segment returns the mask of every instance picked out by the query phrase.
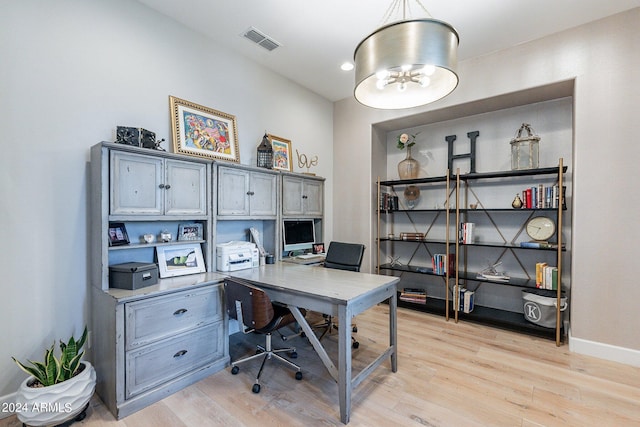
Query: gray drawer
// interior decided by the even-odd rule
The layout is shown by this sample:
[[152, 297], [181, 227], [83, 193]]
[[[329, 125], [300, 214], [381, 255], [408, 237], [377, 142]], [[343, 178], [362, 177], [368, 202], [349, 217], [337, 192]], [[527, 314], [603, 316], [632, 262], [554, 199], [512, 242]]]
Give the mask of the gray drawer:
[[202, 367], [219, 359], [224, 356], [224, 331], [222, 321], [199, 329], [192, 332], [184, 334], [135, 350], [126, 353], [126, 389], [125, 393], [127, 399], [184, 374]]
[[179, 292], [172, 294], [125, 304], [125, 313], [126, 319], [125, 334], [126, 350], [130, 350], [194, 328], [222, 320], [223, 316], [221, 294], [221, 284], [195, 290]]

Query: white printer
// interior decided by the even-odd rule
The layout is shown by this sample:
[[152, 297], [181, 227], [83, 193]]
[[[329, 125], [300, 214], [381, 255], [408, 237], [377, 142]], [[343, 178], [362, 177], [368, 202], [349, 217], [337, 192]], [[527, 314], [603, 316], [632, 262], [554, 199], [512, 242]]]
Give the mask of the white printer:
[[255, 243], [244, 241], [232, 241], [216, 245], [217, 271], [235, 271], [259, 266], [259, 252]]

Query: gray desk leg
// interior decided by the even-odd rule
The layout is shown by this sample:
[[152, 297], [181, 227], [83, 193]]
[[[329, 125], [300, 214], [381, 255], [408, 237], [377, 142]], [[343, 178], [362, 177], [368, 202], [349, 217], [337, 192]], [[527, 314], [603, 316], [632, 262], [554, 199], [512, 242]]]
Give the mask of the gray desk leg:
[[339, 380], [338, 370], [335, 367], [329, 356], [303, 315], [297, 306], [288, 305], [288, 307], [297, 321], [299, 325], [305, 333], [307, 338], [311, 344], [332, 377], [335, 381]]
[[352, 379], [351, 335], [351, 321], [352, 319], [350, 307], [343, 305], [338, 305], [339, 337], [338, 368], [339, 372], [338, 389], [340, 409], [340, 417], [343, 424], [348, 424], [350, 418], [351, 400], [352, 384], [351, 377]]
[[397, 372], [397, 354], [398, 350], [397, 343], [397, 296], [395, 291], [389, 300], [389, 322], [390, 345], [392, 348], [391, 360], [391, 364], [392, 372]]

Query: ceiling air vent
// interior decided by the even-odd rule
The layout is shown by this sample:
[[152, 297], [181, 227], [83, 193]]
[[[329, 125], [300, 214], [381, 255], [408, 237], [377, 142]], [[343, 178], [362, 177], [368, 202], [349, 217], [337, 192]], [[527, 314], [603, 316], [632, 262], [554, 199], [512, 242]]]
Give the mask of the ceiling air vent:
[[271, 38], [262, 33], [256, 29], [251, 27], [243, 33], [243, 37], [248, 39], [266, 49], [269, 51], [272, 51], [280, 46], [280, 44]]

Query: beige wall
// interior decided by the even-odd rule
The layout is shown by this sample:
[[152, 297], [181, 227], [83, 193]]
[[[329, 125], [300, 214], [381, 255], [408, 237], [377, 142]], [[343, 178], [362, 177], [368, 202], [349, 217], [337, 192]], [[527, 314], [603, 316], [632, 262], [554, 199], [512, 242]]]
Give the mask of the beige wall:
[[[354, 216], [351, 222], [335, 221], [334, 235], [367, 242], [374, 247], [372, 212], [375, 207], [373, 183], [377, 178], [372, 171], [384, 170], [383, 160], [379, 158], [380, 144], [385, 144], [386, 135], [375, 135], [372, 142], [372, 124], [441, 109], [575, 78], [574, 106], [573, 247], [572, 257], [571, 348], [576, 351], [640, 366], [640, 335], [637, 331], [640, 290], [635, 276], [637, 256], [636, 242], [640, 239], [640, 223], [636, 220], [640, 200], [636, 187], [639, 173], [633, 162], [640, 157], [640, 145], [637, 141], [638, 102], [640, 98], [640, 57], [637, 53], [640, 43], [640, 8], [628, 12], [506, 50], [459, 63], [460, 85], [452, 95], [432, 105], [405, 111], [378, 111], [362, 106], [350, 98], [337, 102], [334, 109], [334, 179], [341, 189], [334, 194], [335, 217], [346, 211]], [[370, 267], [374, 253], [369, 250]]]

